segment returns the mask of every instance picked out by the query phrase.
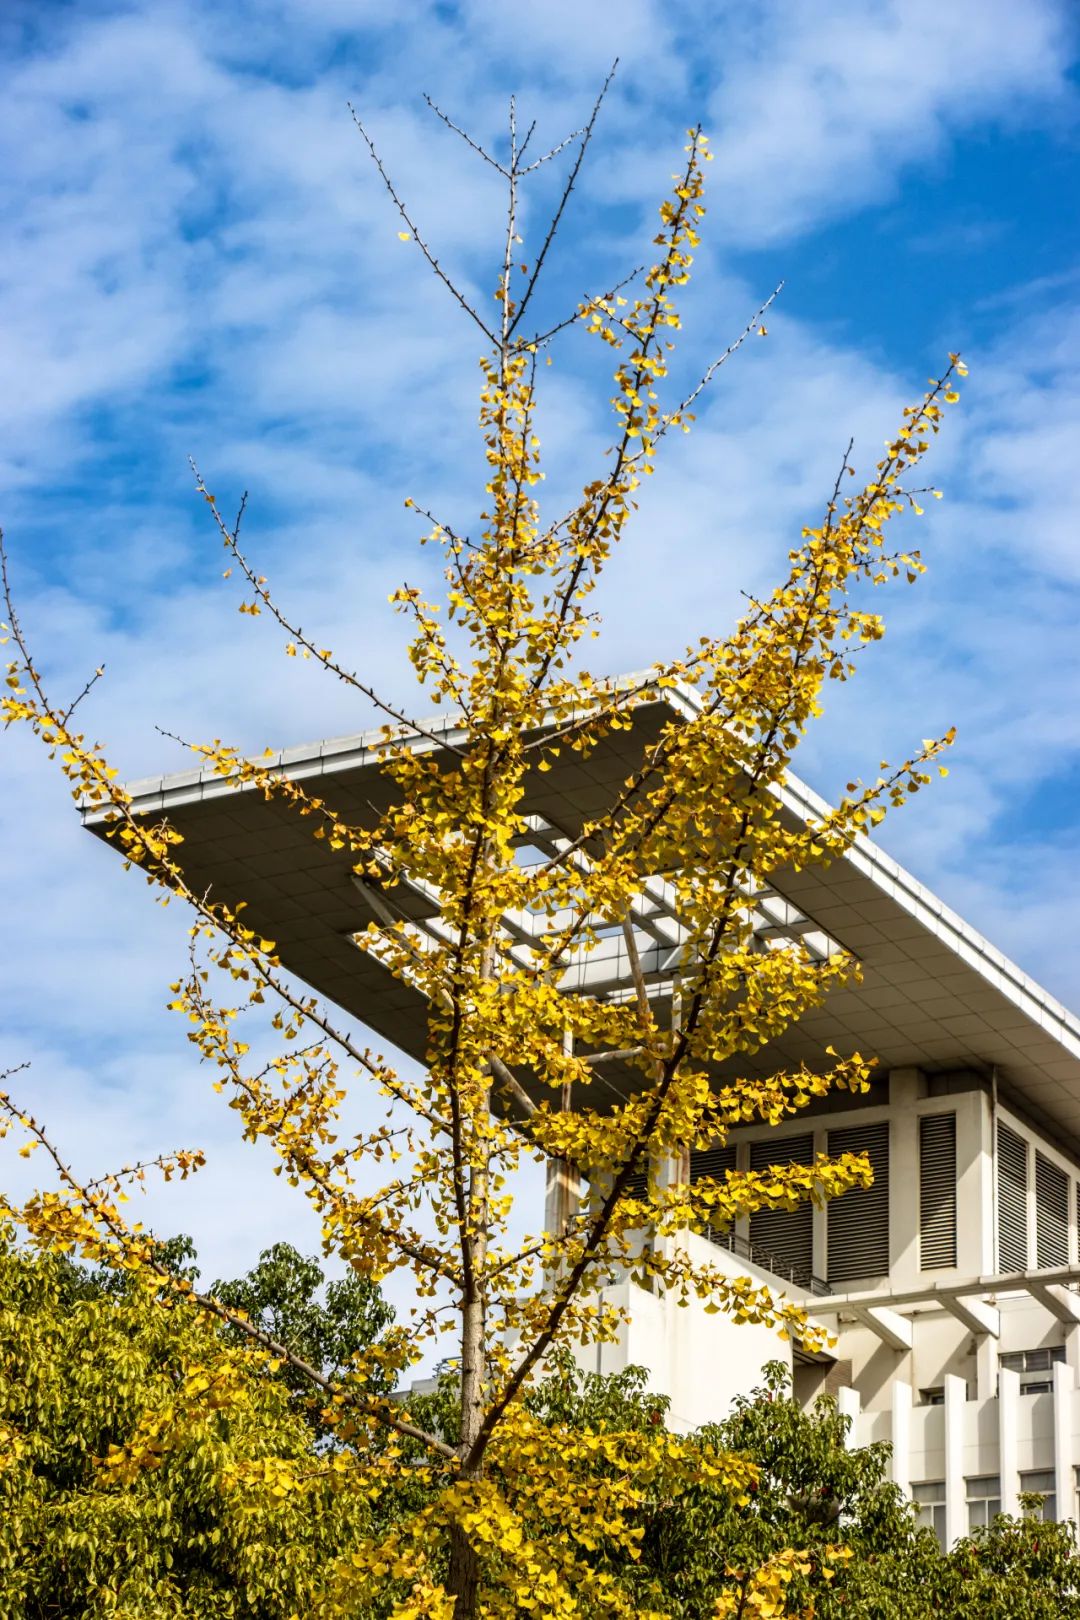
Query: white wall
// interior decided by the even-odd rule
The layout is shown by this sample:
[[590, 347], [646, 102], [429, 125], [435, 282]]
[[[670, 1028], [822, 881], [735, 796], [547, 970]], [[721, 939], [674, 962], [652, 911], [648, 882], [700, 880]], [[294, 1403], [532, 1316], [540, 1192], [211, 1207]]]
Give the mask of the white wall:
[[[631, 1318], [616, 1344], [588, 1347], [578, 1352], [579, 1364], [587, 1370], [609, 1373], [623, 1370], [629, 1364], [648, 1368], [650, 1388], [671, 1398], [670, 1422], [681, 1432], [723, 1419], [730, 1411], [736, 1394], [748, 1394], [762, 1383], [765, 1364], [781, 1360], [791, 1369], [791, 1346], [775, 1329], [748, 1323], [738, 1323], [722, 1311], [707, 1313], [703, 1302], [693, 1297], [682, 1307], [674, 1295], [659, 1296], [628, 1281], [603, 1290], [602, 1302], [624, 1308]], [[690, 1258], [695, 1265], [708, 1264], [729, 1277], [751, 1277], [754, 1282], [776, 1288], [775, 1280], [759, 1268], [696, 1235], [685, 1234]]]

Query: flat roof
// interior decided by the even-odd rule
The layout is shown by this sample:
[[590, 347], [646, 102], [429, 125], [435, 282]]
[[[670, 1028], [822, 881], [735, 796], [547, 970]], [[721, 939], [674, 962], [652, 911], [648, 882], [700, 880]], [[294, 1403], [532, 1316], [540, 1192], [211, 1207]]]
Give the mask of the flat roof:
[[[786, 872], [769, 883], [817, 928], [859, 957], [864, 982], [831, 993], [825, 1006], [805, 1016], [744, 1065], [765, 1073], [792, 1063], [827, 1064], [826, 1045], [876, 1055], [883, 1070], [914, 1065], [932, 1074], [965, 1069], [997, 1073], [1003, 1093], [1080, 1155], [1080, 1020], [868, 838], [859, 834], [848, 852], [829, 867]], [[175, 853], [191, 887], [247, 904], [249, 924], [274, 942], [287, 970], [413, 1057], [424, 1055], [425, 1011], [423, 999], [350, 942], [373, 916], [352, 878], [350, 856], [312, 838], [306, 820], [250, 786], [232, 784], [204, 768], [129, 783], [136, 815], [168, 818], [185, 839]], [[673, 715], [696, 713], [696, 694], [682, 687], [640, 701], [632, 727], [609, 736], [585, 759], [562, 756], [548, 773], [532, 772], [522, 808], [574, 836], [584, 822], [602, 814], [646, 747]], [[365, 825], [392, 801], [393, 787], [380, 770], [378, 752], [385, 733], [377, 730], [282, 750], [259, 762], [313, 787], [341, 818]], [[791, 774], [777, 793], [788, 815], [801, 821], [827, 811], [826, 802]], [[413, 746], [428, 752], [459, 737], [453, 717], [430, 720]], [[98, 837], [106, 837], [106, 812], [85, 811], [84, 822]]]

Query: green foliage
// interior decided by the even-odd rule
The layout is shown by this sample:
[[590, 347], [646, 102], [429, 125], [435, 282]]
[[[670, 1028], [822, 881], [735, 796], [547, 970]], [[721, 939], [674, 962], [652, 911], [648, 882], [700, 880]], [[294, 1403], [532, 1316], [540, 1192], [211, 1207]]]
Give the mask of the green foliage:
[[[5, 1620], [189, 1617], [193, 1620], [281, 1620], [302, 1612], [334, 1560], [370, 1529], [366, 1501], [323, 1464], [317, 1438], [282, 1378], [233, 1350], [222, 1331], [186, 1307], [156, 1300], [138, 1283], [80, 1271], [64, 1258], [18, 1252], [0, 1231], [0, 1617]], [[380, 1314], [376, 1308], [350, 1322], [341, 1292], [322, 1323], [309, 1291], [305, 1319], [317, 1343], [342, 1346]], [[310, 1275], [278, 1254], [277, 1276]], [[299, 1296], [286, 1294], [282, 1320]]]
[[[327, 1376], [338, 1378], [346, 1371], [355, 1356], [378, 1340], [393, 1320], [393, 1312], [371, 1280], [351, 1271], [345, 1277], [326, 1282], [317, 1260], [303, 1257], [290, 1245], [281, 1241], [262, 1253], [256, 1266], [242, 1279], [215, 1282], [211, 1292], [221, 1303], [244, 1314], [279, 1343]], [[310, 1394], [310, 1382], [286, 1364], [279, 1372], [296, 1392]], [[393, 1387], [386, 1374], [380, 1384], [378, 1368], [370, 1376], [379, 1393]], [[237, 1328], [225, 1329], [230, 1342], [240, 1342]]]
[[[376, 1498], [356, 1488], [353, 1476], [332, 1466], [340, 1454], [282, 1367], [275, 1371], [235, 1351], [230, 1333], [181, 1305], [167, 1305], [121, 1274], [83, 1271], [63, 1257], [29, 1255], [0, 1234], [0, 1620], [158, 1620], [284, 1620], [317, 1613], [328, 1580], [348, 1569], [351, 1551], [422, 1511], [433, 1499], [419, 1444]], [[643, 1480], [635, 1527], [639, 1556], [627, 1559], [598, 1543], [591, 1560], [638, 1612], [705, 1620], [723, 1599], [738, 1602], [754, 1573], [794, 1549], [795, 1562], [779, 1614], [829, 1620], [1080, 1620], [1079, 1566], [1070, 1526], [1002, 1517], [945, 1555], [888, 1478], [888, 1447], [846, 1448], [847, 1421], [827, 1399], [805, 1412], [791, 1396], [784, 1367], [767, 1368], [765, 1387], [739, 1400], [729, 1418], [691, 1437], [703, 1459], [734, 1451], [759, 1470], [748, 1505], [706, 1477], [673, 1497], [662, 1479]], [[324, 1288], [319, 1265], [280, 1243], [264, 1253], [249, 1276], [214, 1288], [319, 1368], [341, 1367], [387, 1328], [390, 1311], [376, 1290], [350, 1279]], [[595, 1491], [618, 1472], [621, 1447], [668, 1428], [668, 1401], [648, 1390], [643, 1368], [603, 1376], [583, 1372], [562, 1352], [524, 1396], [528, 1414], [555, 1437], [612, 1436], [620, 1450], [596, 1449], [588, 1477]], [[452, 1442], [459, 1428], [455, 1380], [448, 1375], [432, 1393], [409, 1402], [414, 1415]], [[384, 1603], [360, 1600], [356, 1620], [375, 1620], [403, 1593], [388, 1579]], [[180, 1238], [167, 1245], [170, 1266], [197, 1276], [190, 1244]], [[533, 1532], [556, 1536], [559, 1525], [537, 1519]]]
[[[642, 1501], [640, 1555], [619, 1572], [641, 1611], [658, 1611], [677, 1620], [712, 1616], [721, 1595], [741, 1596], [755, 1572], [789, 1548], [803, 1554], [803, 1564], [786, 1587], [783, 1614], [833, 1620], [1080, 1620], [1080, 1566], [1072, 1526], [1004, 1516], [943, 1554], [932, 1531], [918, 1524], [910, 1504], [888, 1479], [889, 1447], [883, 1444], [847, 1449], [848, 1421], [826, 1397], [807, 1412], [790, 1395], [787, 1369], [779, 1362], [767, 1368], [765, 1386], [737, 1400], [728, 1419], [700, 1430], [694, 1439], [705, 1449], [743, 1453], [761, 1470], [750, 1505], [738, 1506], [729, 1493], [704, 1484], [668, 1501], [656, 1493]], [[565, 1357], [528, 1399], [535, 1413], [553, 1424], [625, 1432], [665, 1422], [669, 1403], [647, 1391], [645, 1371], [634, 1367], [608, 1378], [581, 1372]]]

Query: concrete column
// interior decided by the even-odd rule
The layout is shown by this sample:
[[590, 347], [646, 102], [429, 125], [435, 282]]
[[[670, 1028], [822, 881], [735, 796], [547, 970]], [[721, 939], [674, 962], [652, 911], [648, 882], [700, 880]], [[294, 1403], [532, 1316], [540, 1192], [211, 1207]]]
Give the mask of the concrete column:
[[964, 1438], [966, 1407], [966, 1381], [956, 1374], [946, 1374], [944, 1380], [946, 1545], [949, 1549], [967, 1532], [966, 1513], [966, 1492], [964, 1476]]
[[998, 1419], [999, 1465], [1002, 1512], [1016, 1516], [1019, 1510], [1018, 1449], [1018, 1422], [1020, 1391], [1018, 1372], [1009, 1368], [1000, 1368], [998, 1375]]
[[[811, 1264], [812, 1274], [824, 1280], [828, 1274], [827, 1236], [828, 1230], [828, 1205], [814, 1205], [812, 1211], [812, 1239]], [[813, 1149], [815, 1156], [827, 1154], [827, 1130], [823, 1127], [813, 1132]]]
[[571, 1216], [575, 1212], [578, 1200], [576, 1180], [563, 1160], [549, 1159], [546, 1168], [545, 1221], [545, 1230], [557, 1235], [564, 1231]]
[[996, 1192], [995, 1184], [996, 1148], [994, 1140], [995, 1121], [991, 1097], [981, 1093], [979, 1103], [981, 1153], [979, 1198], [984, 1217], [981, 1221], [981, 1255], [979, 1269], [980, 1274], [992, 1274], [997, 1268]]
[[1077, 1375], [1077, 1382], [1080, 1383], [1080, 1324], [1071, 1323], [1065, 1325], [1064, 1338], [1067, 1362]]
[[916, 1067], [890, 1070], [889, 1079], [890, 1132], [890, 1278], [895, 1286], [908, 1286], [917, 1281], [919, 1273], [918, 1242], [919, 1128], [916, 1104], [926, 1093], [925, 1076]]
[[891, 1440], [892, 1448], [891, 1471], [892, 1482], [910, 1498], [910, 1447], [913, 1394], [912, 1386], [906, 1381], [898, 1379], [892, 1385]]
[[984, 1177], [983, 1117], [986, 1110], [986, 1100], [980, 1092], [957, 1094], [955, 1101], [957, 1140], [957, 1270], [961, 1276], [977, 1276], [983, 1273], [985, 1257], [984, 1244], [988, 1227]]
[[[579, 1186], [577, 1177], [566, 1161], [552, 1159], [547, 1162], [545, 1209], [545, 1230], [556, 1235], [564, 1233], [570, 1221], [576, 1213], [579, 1205]], [[561, 1087], [560, 1110], [567, 1111], [572, 1107], [571, 1088], [568, 1084]], [[564, 1050], [570, 1055], [573, 1051], [573, 1038], [568, 1030], [563, 1037]]]
[[1056, 1363], [1053, 1368], [1055, 1485], [1057, 1502], [1057, 1519], [1063, 1521], [1074, 1517], [1074, 1502], [1075, 1494], [1072, 1425], [1074, 1391], [1076, 1387], [1076, 1378], [1073, 1368], [1066, 1363]]
[[981, 1402], [995, 1397], [998, 1360], [999, 1340], [991, 1333], [981, 1333], [976, 1336], [976, 1398]]
[[842, 1386], [837, 1393], [837, 1405], [839, 1413], [851, 1419], [844, 1447], [849, 1450], [857, 1448], [859, 1444], [859, 1419], [861, 1411], [861, 1399], [857, 1390], [849, 1386]]

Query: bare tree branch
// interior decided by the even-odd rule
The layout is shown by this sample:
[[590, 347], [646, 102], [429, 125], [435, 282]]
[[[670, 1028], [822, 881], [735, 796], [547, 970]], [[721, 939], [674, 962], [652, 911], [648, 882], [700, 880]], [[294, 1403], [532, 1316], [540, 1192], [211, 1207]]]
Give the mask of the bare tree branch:
[[435, 116], [457, 135], [479, 156], [505, 178], [509, 176], [507, 169], [492, 156], [462, 128], [453, 121], [449, 117], [434, 101], [430, 95], [424, 93], [423, 99]]
[[398, 212], [431, 268], [459, 305], [478, 327], [493, 346], [497, 345], [496, 336], [478, 313], [470, 304], [448, 275], [421, 236], [405, 205], [393, 185], [371, 138], [351, 103], [348, 108], [355, 123], [367, 146], [372, 159]]
[[[259, 575], [239, 547], [236, 530], [229, 528], [221, 514], [215, 498], [209, 491], [193, 458], [188, 457], [196, 482], [196, 490], [208, 504], [225, 546], [234, 558], [257, 597], [283, 630], [317, 662], [348, 686], [358, 691], [380, 710], [406, 730], [452, 753], [460, 754], [460, 750], [445, 737], [426, 728], [386, 701], [354, 671], [349, 671], [334, 658], [329, 649], [321, 648], [297, 625], [287, 618], [274, 599], [263, 576]], [[239, 507], [241, 517], [245, 509], [247, 498], [246, 492]]]
[[[580, 146], [544, 240], [536, 259], [526, 288], [518, 307], [516, 315], [507, 332], [507, 337], [512, 337], [530, 302], [539, 277], [577, 179], [586, 152], [590, 143], [595, 125], [601, 106], [618, 67], [618, 58], [616, 58], [600, 91], [589, 119], [580, 136]], [[536, 161], [531, 167], [536, 167], [547, 158]], [[556, 148], [547, 156], [555, 156]]]

